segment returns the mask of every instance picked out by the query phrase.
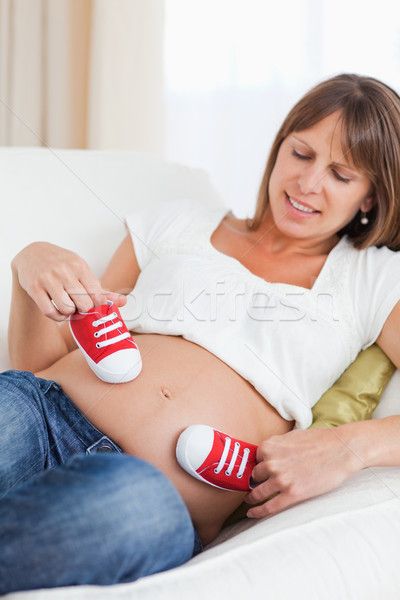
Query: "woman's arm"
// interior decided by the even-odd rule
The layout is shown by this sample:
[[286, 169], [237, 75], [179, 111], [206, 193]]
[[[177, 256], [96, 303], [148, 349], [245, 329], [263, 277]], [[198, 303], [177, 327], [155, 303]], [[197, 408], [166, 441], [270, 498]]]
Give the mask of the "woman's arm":
[[400, 415], [381, 419], [353, 423], [339, 426], [335, 428], [322, 428], [307, 430], [296, 430], [280, 436], [273, 436], [259, 446], [257, 458], [259, 462], [253, 471], [253, 477], [256, 482], [263, 482], [247, 495], [246, 502], [250, 504], [264, 503], [248, 510], [248, 516], [258, 518], [273, 514], [299, 502], [333, 490], [345, 480], [366, 467], [400, 465]]
[[37, 371], [49, 366], [75, 347], [67, 323], [60, 327], [59, 323], [65, 320], [77, 310], [84, 312], [96, 305], [104, 303], [106, 298], [113, 300], [119, 306], [125, 305], [126, 299], [119, 291], [126, 293], [132, 289], [140, 272], [130, 238], [127, 236], [114, 254], [101, 282], [94, 275], [86, 262], [73, 252], [45, 242], [38, 242], [25, 247], [12, 261], [13, 287], [8, 335], [10, 360], [13, 368]]
[[400, 366], [400, 300], [395, 306], [386, 320], [379, 336], [376, 341], [377, 345], [381, 348], [392, 361], [399, 370]]
[[[335, 428], [321, 428], [302, 431], [298, 430], [279, 436], [274, 436], [259, 446], [257, 459], [258, 463], [253, 472], [254, 481], [261, 482], [245, 499], [250, 504], [264, 503], [249, 510], [247, 516], [258, 518], [275, 513], [304, 500], [333, 490], [345, 480], [364, 468], [375, 466], [400, 466], [400, 416], [392, 416], [384, 418], [341, 425]], [[397, 367], [400, 368], [400, 301], [388, 317], [377, 340], [377, 344]]]

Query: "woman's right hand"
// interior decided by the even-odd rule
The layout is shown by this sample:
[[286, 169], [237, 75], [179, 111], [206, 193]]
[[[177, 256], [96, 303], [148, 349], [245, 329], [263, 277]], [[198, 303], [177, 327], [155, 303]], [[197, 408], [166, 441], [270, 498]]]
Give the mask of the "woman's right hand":
[[260, 444], [257, 451], [257, 464], [252, 471], [252, 477], [257, 486], [244, 498], [248, 504], [260, 504], [248, 510], [247, 517], [260, 518], [276, 513], [302, 501], [329, 492], [337, 487], [348, 478], [367, 466], [362, 449], [368, 436], [369, 429], [362, 426], [365, 422], [345, 424], [334, 428], [323, 427], [305, 430], [294, 430], [284, 434], [272, 436]]
[[42, 314], [56, 321], [63, 321], [76, 311], [85, 312], [97, 305], [104, 304], [107, 299], [112, 300], [118, 307], [123, 306], [126, 302], [125, 296], [105, 290], [86, 262], [75, 253], [71, 251], [47, 242], [33, 242], [16, 255], [11, 264], [12, 268], [17, 275], [20, 285], [32, 299], [38, 307]]

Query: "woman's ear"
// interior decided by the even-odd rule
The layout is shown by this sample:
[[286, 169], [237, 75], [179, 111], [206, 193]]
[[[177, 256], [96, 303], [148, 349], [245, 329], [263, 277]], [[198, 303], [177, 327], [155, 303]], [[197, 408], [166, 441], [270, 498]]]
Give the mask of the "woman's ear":
[[371, 195], [367, 196], [363, 201], [360, 208], [362, 212], [367, 213], [372, 209], [376, 202], [375, 197], [372, 193]]

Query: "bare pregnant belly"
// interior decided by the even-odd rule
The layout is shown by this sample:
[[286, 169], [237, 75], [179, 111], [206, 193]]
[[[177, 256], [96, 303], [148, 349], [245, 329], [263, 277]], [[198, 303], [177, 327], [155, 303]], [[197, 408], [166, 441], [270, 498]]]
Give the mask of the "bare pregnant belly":
[[189, 425], [199, 423], [210, 425], [235, 437], [257, 444], [272, 435], [285, 433], [292, 428], [292, 423], [284, 420], [249, 383], [216, 357], [202, 348], [181, 338], [161, 335], [136, 335], [135, 339], [142, 354], [143, 368], [138, 378], [130, 383], [113, 385], [102, 382], [93, 374], [79, 350], [72, 352], [38, 375], [58, 382], [69, 397], [95, 426], [117, 443], [126, 452], [149, 461], [165, 473], [182, 495], [203, 542], [207, 542], [216, 536], [224, 521], [242, 501], [243, 494], [223, 491], [198, 481], [187, 474], [179, 466], [175, 457], [176, 442], [181, 432]]

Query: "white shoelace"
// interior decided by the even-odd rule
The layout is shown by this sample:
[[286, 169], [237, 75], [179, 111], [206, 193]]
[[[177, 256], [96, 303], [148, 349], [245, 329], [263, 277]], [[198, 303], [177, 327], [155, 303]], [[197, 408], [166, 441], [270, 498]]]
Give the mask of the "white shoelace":
[[[232, 440], [226, 436], [225, 441], [224, 449], [219, 462], [217, 466], [213, 471], [217, 474], [221, 471], [225, 464], [229, 453]], [[239, 455], [240, 446], [240, 442], [235, 442], [233, 451], [231, 459], [225, 473], [226, 476], [230, 476], [235, 466], [236, 461]], [[236, 477], [240, 479], [242, 477], [245, 470], [250, 452], [250, 449], [244, 448], [240, 466]]]
[[[126, 332], [119, 335], [111, 338], [100, 342], [95, 343], [97, 348], [102, 348], [118, 342], [131, 336], [129, 332]], [[123, 325], [121, 320], [118, 321], [100, 330], [95, 332], [93, 337], [97, 338], [108, 333], [117, 329]], [[114, 312], [110, 314], [92, 322], [93, 327], [97, 327], [104, 324], [109, 322], [116, 318], [117, 318], [117, 314]]]

